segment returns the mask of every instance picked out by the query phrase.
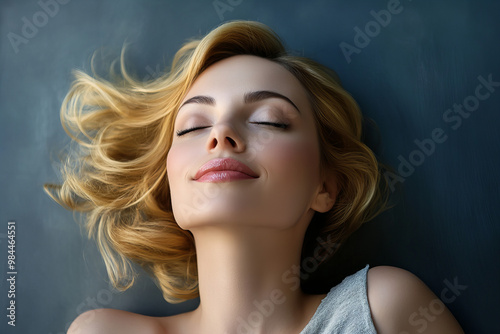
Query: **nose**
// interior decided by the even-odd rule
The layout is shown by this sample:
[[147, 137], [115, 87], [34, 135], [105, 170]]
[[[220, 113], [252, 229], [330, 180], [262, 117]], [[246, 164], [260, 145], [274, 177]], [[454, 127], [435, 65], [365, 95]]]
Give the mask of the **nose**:
[[234, 128], [233, 126], [227, 122], [219, 123], [214, 125], [211, 132], [207, 142], [207, 151], [212, 152], [218, 150], [228, 150], [234, 152], [240, 153], [246, 150], [246, 145], [243, 139]]

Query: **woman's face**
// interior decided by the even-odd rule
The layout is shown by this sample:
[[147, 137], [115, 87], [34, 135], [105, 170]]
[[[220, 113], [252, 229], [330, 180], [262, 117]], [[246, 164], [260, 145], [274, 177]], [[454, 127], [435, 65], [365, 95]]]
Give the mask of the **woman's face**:
[[217, 62], [202, 73], [194, 83], [182, 102], [175, 120], [173, 142], [167, 158], [167, 170], [174, 215], [179, 226], [184, 229], [211, 224], [247, 225], [286, 228], [302, 222], [307, 225], [312, 217], [315, 199], [324, 186], [320, 176], [320, 162], [319, 145], [311, 107], [305, 89], [295, 77], [280, 65], [259, 57], [247, 55], [239, 55]]

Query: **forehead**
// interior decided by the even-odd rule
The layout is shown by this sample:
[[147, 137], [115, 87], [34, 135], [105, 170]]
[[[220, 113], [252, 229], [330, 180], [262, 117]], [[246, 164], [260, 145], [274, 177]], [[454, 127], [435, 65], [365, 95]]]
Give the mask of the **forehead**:
[[243, 96], [246, 92], [261, 90], [267, 90], [276, 92], [286, 96], [296, 103], [301, 108], [308, 108], [308, 97], [305, 89], [296, 77], [281, 65], [270, 60], [255, 56], [249, 55], [237, 55], [220, 61], [212, 65], [203, 72], [196, 80], [188, 92], [184, 100], [197, 95], [209, 95], [215, 98], [223, 98], [233, 96]]

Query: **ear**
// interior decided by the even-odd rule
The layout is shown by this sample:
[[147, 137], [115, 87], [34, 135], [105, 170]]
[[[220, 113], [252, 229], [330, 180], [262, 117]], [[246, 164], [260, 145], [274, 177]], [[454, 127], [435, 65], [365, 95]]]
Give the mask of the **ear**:
[[336, 201], [337, 196], [339, 191], [336, 177], [333, 175], [328, 175], [323, 181], [323, 182], [318, 189], [318, 191], [311, 205], [311, 209], [315, 210], [315, 211], [323, 213], [328, 211], [332, 208]]

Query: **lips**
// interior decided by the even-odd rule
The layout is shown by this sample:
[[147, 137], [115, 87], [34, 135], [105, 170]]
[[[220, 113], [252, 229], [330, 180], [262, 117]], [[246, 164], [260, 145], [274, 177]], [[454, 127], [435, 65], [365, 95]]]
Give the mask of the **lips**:
[[202, 182], [225, 182], [238, 180], [251, 179], [257, 178], [258, 176], [253, 170], [243, 163], [237, 160], [230, 158], [218, 158], [209, 161], [200, 167], [194, 178], [195, 181]]

